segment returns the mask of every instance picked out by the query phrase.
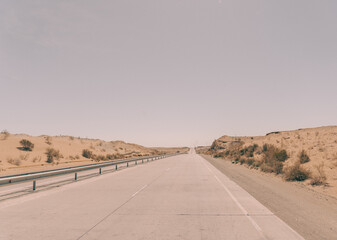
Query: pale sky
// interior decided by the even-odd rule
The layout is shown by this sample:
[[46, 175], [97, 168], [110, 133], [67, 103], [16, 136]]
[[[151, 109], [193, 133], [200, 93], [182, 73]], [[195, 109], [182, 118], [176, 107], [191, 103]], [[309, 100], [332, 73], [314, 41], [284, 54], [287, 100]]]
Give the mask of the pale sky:
[[110, 140], [122, 140], [149, 146], [190, 146], [211, 144], [213, 140], [223, 135], [263, 135], [271, 131], [333, 125], [337, 124], [337, 0], [315, 0], [146, 0], [57, 0], [0, 0], [0, 130], [5, 129], [12, 133], [26, 133], [32, 135], [69, 135]]

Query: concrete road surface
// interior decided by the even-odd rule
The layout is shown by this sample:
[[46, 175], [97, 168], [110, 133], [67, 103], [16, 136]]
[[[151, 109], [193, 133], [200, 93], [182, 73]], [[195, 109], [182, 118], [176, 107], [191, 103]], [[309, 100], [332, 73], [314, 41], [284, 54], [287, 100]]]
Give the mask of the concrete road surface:
[[304, 239], [245, 191], [201, 157], [193, 153], [164, 159], [145, 165], [141, 165], [96, 177], [49, 190], [34, 193], [18, 198], [0, 202], [0, 239], [35, 239], [73, 239], [80, 239], [84, 240], [93, 239], [118, 239], [129, 240], [142, 239], [146, 240], [203, 239], [225, 240], [236, 239], [248, 240], [269, 239], [291, 240]]

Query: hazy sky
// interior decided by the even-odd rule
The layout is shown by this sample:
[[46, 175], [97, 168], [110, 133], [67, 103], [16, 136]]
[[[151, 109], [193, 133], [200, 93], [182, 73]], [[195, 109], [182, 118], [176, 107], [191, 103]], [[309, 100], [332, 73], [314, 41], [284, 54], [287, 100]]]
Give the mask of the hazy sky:
[[199, 145], [206, 144], [223, 135], [263, 135], [271, 131], [337, 124], [337, 0], [267, 0], [263, 1], [245, 0], [93, 0], [0, 0], [0, 128], [15, 133], [69, 135], [110, 140], [123, 140], [149, 146]]

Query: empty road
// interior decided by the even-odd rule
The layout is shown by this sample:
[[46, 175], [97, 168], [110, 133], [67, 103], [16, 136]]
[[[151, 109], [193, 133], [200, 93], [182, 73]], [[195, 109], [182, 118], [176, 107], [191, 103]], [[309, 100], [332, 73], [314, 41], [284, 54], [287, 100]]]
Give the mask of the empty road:
[[172, 157], [110, 173], [51, 189], [0, 202], [0, 239], [61, 239], [81, 240], [98, 239], [118, 239], [129, 240], [142, 239], [146, 240], [201, 239], [209, 240], [232, 239], [252, 240], [273, 239], [288, 240], [304, 239], [250, 195], [200, 156], [192, 153]]

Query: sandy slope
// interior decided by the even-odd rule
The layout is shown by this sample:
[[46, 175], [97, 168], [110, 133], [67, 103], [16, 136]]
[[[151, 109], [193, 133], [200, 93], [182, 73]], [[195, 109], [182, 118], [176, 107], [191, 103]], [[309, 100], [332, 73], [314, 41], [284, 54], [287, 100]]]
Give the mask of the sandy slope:
[[[41, 170], [87, 164], [92, 163], [93, 161], [82, 156], [83, 149], [87, 149], [98, 155], [116, 154], [120, 158], [124, 158], [148, 155], [155, 155], [180, 151], [182, 152], [187, 151], [187, 148], [148, 148], [135, 144], [126, 143], [122, 141], [115, 141], [107, 142], [102, 140], [77, 138], [69, 136], [56, 136], [52, 137], [48, 136], [41, 136], [37, 137], [20, 134], [11, 134], [6, 138], [4, 134], [0, 134], [0, 175], [6, 175]], [[45, 153], [48, 148], [52, 148], [60, 151], [60, 152], [63, 157], [53, 163], [46, 163], [47, 158]], [[19, 142], [23, 139], [26, 139], [32, 142], [34, 145], [33, 151], [23, 151], [19, 149], [21, 146]], [[11, 159], [16, 164], [10, 163]]]
[[[240, 141], [245, 142], [243, 146], [247, 146], [255, 144], [262, 146], [265, 144], [273, 144], [281, 149], [285, 149], [289, 155], [289, 159], [285, 162], [285, 166], [293, 165], [298, 160], [298, 156], [301, 151], [305, 149], [311, 161], [302, 165], [304, 167], [312, 172], [312, 174], [316, 174], [318, 165], [322, 165], [327, 178], [327, 186], [314, 187], [317, 190], [337, 197], [337, 126], [329, 126], [327, 127], [323, 127], [297, 130], [293, 131], [287, 131], [272, 133], [266, 136], [240, 137], [236, 137], [224, 136], [218, 139], [213, 143], [213, 147], [215, 147], [215, 152], [220, 152], [225, 151], [229, 144], [234, 141]], [[258, 157], [260, 156], [254, 156], [254, 158]]]

